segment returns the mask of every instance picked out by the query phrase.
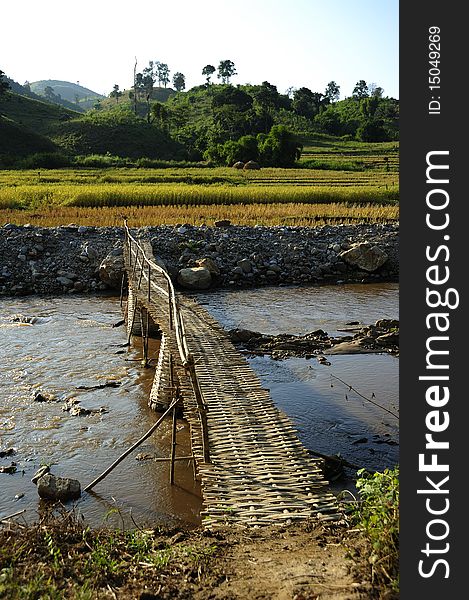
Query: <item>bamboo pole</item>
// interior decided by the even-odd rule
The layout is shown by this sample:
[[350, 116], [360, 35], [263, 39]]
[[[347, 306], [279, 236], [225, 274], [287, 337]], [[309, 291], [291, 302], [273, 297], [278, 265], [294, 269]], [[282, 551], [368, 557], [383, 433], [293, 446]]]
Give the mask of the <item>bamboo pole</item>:
[[133, 327], [134, 326], [136, 313], [137, 307], [137, 299], [135, 295], [134, 300], [134, 304], [132, 318], [131, 323], [128, 334], [127, 345], [130, 345]]
[[128, 449], [115, 461], [100, 475], [94, 480], [84, 488], [84, 491], [88, 491], [92, 489], [95, 485], [101, 481], [123, 460], [136, 448], [144, 442], [158, 427], [162, 422], [166, 416], [170, 413], [177, 401], [171, 403], [167, 410], [166, 410], [158, 420], [143, 436]]
[[144, 326], [144, 322], [142, 310], [142, 307], [140, 307], [139, 312], [140, 319], [141, 335], [142, 345], [143, 359], [144, 367], [147, 367], [148, 363], [147, 349], [145, 341], [146, 337]]
[[176, 457], [175, 458], [176, 452], [176, 442], [177, 426], [176, 428], [177, 422], [176, 415], [177, 405], [179, 398], [179, 393], [177, 389], [176, 394], [176, 403], [174, 406], [172, 416], [172, 441], [171, 448], [170, 471], [170, 484], [173, 485], [174, 483], [174, 470], [175, 466], [174, 464]]
[[120, 307], [122, 310], [123, 300], [124, 287], [125, 277], [125, 270], [122, 275], [121, 285], [120, 294]]
[[173, 397], [174, 391], [174, 369], [173, 356], [174, 355], [170, 354], [169, 359], [170, 375], [170, 379], [171, 399], [175, 401], [172, 416], [172, 429], [171, 444], [170, 467], [170, 475], [169, 477], [171, 486], [174, 484], [174, 462], [176, 446], [176, 406], [179, 400], [179, 396], [176, 390], [176, 394]]

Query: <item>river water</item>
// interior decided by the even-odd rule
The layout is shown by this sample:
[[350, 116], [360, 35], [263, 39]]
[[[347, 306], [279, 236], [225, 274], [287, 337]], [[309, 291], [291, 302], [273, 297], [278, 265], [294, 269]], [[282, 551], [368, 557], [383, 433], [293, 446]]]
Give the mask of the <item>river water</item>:
[[[277, 405], [289, 415], [296, 427], [299, 436], [307, 449], [328, 455], [339, 454], [351, 464], [370, 469], [380, 470], [398, 463], [399, 420], [369, 400], [398, 415], [399, 396], [398, 391], [398, 358], [387, 354], [361, 354], [357, 355], [332, 355], [327, 357], [330, 366], [322, 365], [315, 359], [308, 360], [292, 358], [279, 361], [266, 357], [249, 358], [249, 362], [271, 394]], [[199, 295], [199, 299], [214, 317], [228, 329], [238, 327], [275, 335], [282, 333], [305, 334], [320, 328], [333, 336], [348, 334], [340, 331], [351, 321], [369, 325], [381, 318], [399, 319], [399, 284], [352, 284], [294, 288], [267, 288]]]
[[[146, 404], [154, 370], [141, 367], [139, 347], [125, 348], [126, 335], [123, 327], [111, 327], [122, 318], [119, 302], [115, 297], [68, 296], [57, 298], [3, 299], [0, 304], [0, 450], [15, 448], [15, 454], [0, 458], [0, 467], [16, 462], [16, 474], [0, 473], [0, 518], [24, 510], [23, 518], [36, 521], [44, 507], [31, 480], [38, 467], [48, 463], [55, 475], [79, 479], [83, 488], [147, 431], [157, 418]], [[372, 469], [381, 469], [398, 463], [398, 420], [370, 400], [394, 412], [398, 411], [398, 358], [386, 355], [329, 356], [330, 367], [308, 359], [273, 360], [267, 356], [248, 359], [279, 407], [291, 417], [306, 448], [325, 454], [341, 454], [348, 462]], [[241, 327], [274, 334], [285, 332], [299, 334], [321, 328], [335, 336], [350, 320], [369, 324], [380, 318], [398, 318], [398, 287], [395, 283], [297, 288], [265, 288], [256, 290], [222, 291], [198, 296], [208, 309], [226, 328]], [[199, 524], [200, 490], [189, 461], [176, 462], [175, 487], [168, 484], [168, 463], [151, 459], [170, 455], [170, 419], [88, 494], [83, 494], [76, 504], [78, 510], [91, 525], [109, 524], [126, 526], [165, 523]], [[189, 428], [184, 421], [178, 420], [178, 456], [190, 455]], [[63, 410], [64, 402], [75, 398], [83, 408], [103, 411], [85, 416], [74, 416]], [[11, 321], [18, 314], [38, 318], [32, 325]], [[37, 402], [33, 397], [37, 391], [55, 396], [55, 401]]]

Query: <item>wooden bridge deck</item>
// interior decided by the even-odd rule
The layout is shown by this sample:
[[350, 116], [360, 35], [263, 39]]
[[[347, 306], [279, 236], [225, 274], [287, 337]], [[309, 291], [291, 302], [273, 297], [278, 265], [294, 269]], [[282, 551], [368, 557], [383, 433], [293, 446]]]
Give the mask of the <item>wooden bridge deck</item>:
[[167, 401], [168, 383], [167, 366], [171, 355], [184, 404], [184, 413], [191, 427], [192, 447], [203, 495], [203, 523], [208, 529], [228, 523], [260, 525], [314, 517], [325, 520], [338, 520], [340, 516], [336, 500], [323, 477], [319, 461], [311, 456], [300, 442], [288, 417], [280, 412], [243, 356], [237, 351], [220, 325], [193, 299], [179, 294], [177, 303], [184, 326], [185, 341], [194, 361], [194, 369], [197, 381], [195, 387], [187, 367], [180, 360], [170, 325], [170, 305], [161, 273], [150, 271], [150, 292], [145, 268], [132, 268], [127, 260], [130, 287], [135, 300], [148, 311], [154, 322], [158, 323], [163, 332], [163, 343], [151, 398], [152, 403]]

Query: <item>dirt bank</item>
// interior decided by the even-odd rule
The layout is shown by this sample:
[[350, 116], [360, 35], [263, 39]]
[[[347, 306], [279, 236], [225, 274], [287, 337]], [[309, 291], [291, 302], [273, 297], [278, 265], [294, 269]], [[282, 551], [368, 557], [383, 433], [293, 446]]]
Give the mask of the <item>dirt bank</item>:
[[370, 552], [360, 532], [340, 525], [327, 526], [306, 522], [287, 526], [252, 529], [225, 529], [211, 533], [200, 530], [185, 531], [180, 529], [123, 531], [91, 530], [82, 525], [72, 512], [53, 519], [47, 517], [34, 526], [4, 525], [0, 531], [0, 597], [12, 599], [29, 597], [138, 599], [142, 600], [174, 598], [192, 599], [293, 600], [362, 600], [374, 598], [394, 598], [390, 591], [373, 584], [368, 559]]

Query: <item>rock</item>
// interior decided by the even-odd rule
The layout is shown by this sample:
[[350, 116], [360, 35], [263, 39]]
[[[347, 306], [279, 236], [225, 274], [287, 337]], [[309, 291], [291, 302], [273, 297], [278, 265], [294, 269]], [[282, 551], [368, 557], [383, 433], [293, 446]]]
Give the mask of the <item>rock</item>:
[[248, 170], [260, 170], [261, 167], [260, 167], [259, 163], [256, 162], [251, 160], [244, 164], [244, 165], [243, 169]]
[[35, 474], [31, 480], [32, 483], [37, 484], [37, 482], [41, 477], [50, 472], [50, 468], [46, 465], [47, 466], [42, 466]]
[[233, 168], [238, 169], [243, 169], [245, 165], [245, 163], [241, 161], [238, 161], [233, 164]]
[[44, 393], [40, 391], [37, 391], [33, 393], [32, 397], [33, 401], [38, 402], [53, 402], [57, 401], [57, 398], [52, 394], [48, 393]]
[[62, 277], [57, 277], [56, 280], [59, 284], [65, 287], [73, 287], [74, 283], [71, 279], [64, 277], [60, 276]]
[[237, 266], [241, 268], [243, 272], [247, 274], [252, 272], [252, 264], [250, 260], [248, 259], [242, 259], [238, 261], [237, 262]]
[[18, 314], [19, 315], [13, 315], [10, 320], [15, 323], [31, 324], [31, 325], [37, 322], [38, 321], [37, 317], [31, 317]]
[[3, 473], [12, 474], [16, 473], [17, 469], [16, 463], [12, 462], [9, 466], [0, 466], [0, 473]]
[[375, 322], [375, 327], [380, 328], [386, 329], [399, 328], [399, 320], [393, 319], [380, 319]]
[[377, 246], [372, 246], [367, 243], [358, 243], [350, 249], [343, 252], [339, 255], [345, 262], [352, 266], [355, 266], [362, 270], [369, 272], [373, 272], [380, 268], [388, 260], [388, 255], [382, 249]]
[[381, 335], [376, 338], [376, 343], [379, 345], [387, 347], [388, 346], [398, 346], [399, 344], [399, 333], [390, 332], [390, 333], [385, 334]]
[[12, 447], [11, 447], [4, 450], [0, 450], [0, 458], [7, 457], [12, 455], [16, 453], [16, 449]]
[[200, 267], [185, 268], [180, 270], [178, 274], [178, 283], [183, 287], [187, 289], [207, 289], [210, 287], [212, 279], [210, 271], [207, 268], [199, 266]]
[[214, 226], [219, 228], [230, 227], [231, 225], [231, 221], [227, 219], [221, 219], [223, 220], [218, 220], [214, 222]]
[[231, 340], [235, 343], [245, 343], [254, 338], [262, 337], [261, 333], [245, 329], [238, 328], [227, 331]]
[[78, 277], [76, 273], [74, 272], [62, 270], [59, 270], [57, 273], [58, 277], [62, 277], [74, 281], [72, 280], [76, 280]]
[[99, 275], [101, 282], [111, 289], [120, 290], [124, 268], [124, 261], [123, 250], [121, 247], [119, 252], [115, 254], [116, 249], [112, 250], [101, 263], [99, 267]]
[[202, 267], [208, 270], [212, 276], [216, 276], [220, 275], [220, 271], [218, 266], [213, 259], [209, 258], [204, 258], [196, 261], [197, 266]]
[[46, 473], [37, 480], [37, 488], [39, 496], [44, 499], [65, 501], [79, 498], [81, 495], [81, 489], [80, 482], [76, 479], [56, 477], [50, 473]]

